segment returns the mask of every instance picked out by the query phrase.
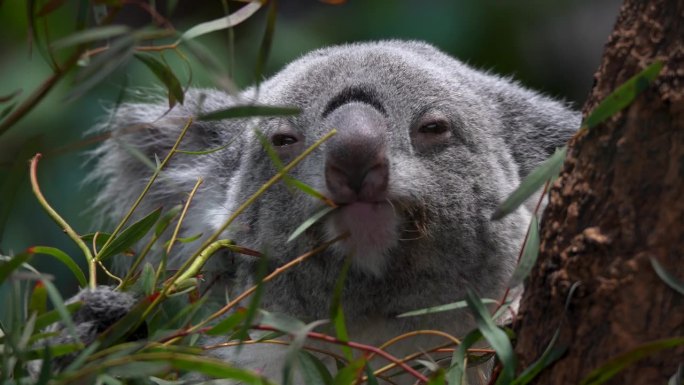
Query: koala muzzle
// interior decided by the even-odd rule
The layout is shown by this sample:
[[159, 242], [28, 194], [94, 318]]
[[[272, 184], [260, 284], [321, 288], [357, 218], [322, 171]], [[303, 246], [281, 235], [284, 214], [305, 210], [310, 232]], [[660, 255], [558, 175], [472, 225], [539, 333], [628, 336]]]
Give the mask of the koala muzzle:
[[384, 115], [372, 106], [364, 103], [352, 102], [341, 106], [333, 111], [328, 117], [326, 123], [327, 127], [337, 129], [337, 134], [329, 140], [326, 147], [325, 168], [325, 175], [326, 185], [333, 200], [337, 203], [344, 204], [358, 202], [380, 202], [386, 199], [388, 183], [389, 169], [386, 147], [386, 140], [387, 124]]

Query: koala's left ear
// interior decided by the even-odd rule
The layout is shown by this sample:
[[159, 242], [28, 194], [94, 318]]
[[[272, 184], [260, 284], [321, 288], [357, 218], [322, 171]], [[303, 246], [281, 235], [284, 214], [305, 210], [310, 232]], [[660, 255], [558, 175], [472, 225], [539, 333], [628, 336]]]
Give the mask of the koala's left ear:
[[514, 84], [500, 84], [494, 91], [493, 99], [498, 102], [500, 116], [504, 123], [504, 135], [513, 156], [519, 167], [521, 179], [530, 173], [537, 165], [545, 160], [559, 147], [565, 145], [571, 136], [579, 129], [581, 120], [581, 113], [572, 109], [567, 105]]

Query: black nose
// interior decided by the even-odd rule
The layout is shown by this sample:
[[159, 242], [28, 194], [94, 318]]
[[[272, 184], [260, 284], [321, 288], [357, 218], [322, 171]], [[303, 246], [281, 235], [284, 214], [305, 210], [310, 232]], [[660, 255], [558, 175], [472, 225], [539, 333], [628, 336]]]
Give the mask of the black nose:
[[327, 120], [328, 127], [337, 129], [337, 134], [327, 142], [327, 147], [325, 170], [326, 184], [332, 199], [338, 203], [351, 203], [356, 201], [373, 202], [384, 200], [387, 192], [389, 169], [386, 151], [386, 144], [387, 124], [384, 115], [376, 109], [368, 104], [353, 102], [339, 107], [330, 114]]

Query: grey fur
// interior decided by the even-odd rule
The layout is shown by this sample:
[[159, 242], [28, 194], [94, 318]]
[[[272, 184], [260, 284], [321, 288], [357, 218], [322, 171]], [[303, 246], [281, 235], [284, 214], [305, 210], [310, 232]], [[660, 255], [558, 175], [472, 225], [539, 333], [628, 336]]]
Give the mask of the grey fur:
[[[419, 328], [441, 329], [460, 336], [474, 326], [465, 312], [397, 319], [399, 313], [463, 299], [467, 286], [483, 297], [499, 299], [513, 270], [516, 256], [531, 214], [526, 206], [498, 222], [488, 220], [493, 210], [535, 166], [569, 138], [580, 123], [580, 115], [563, 104], [529, 90], [508, 79], [473, 69], [423, 42], [384, 41], [323, 48], [303, 56], [260, 85], [234, 97], [215, 90], [188, 90], [185, 104], [167, 112], [163, 101], [123, 104], [101, 129], [114, 132], [112, 137], [96, 150], [97, 164], [93, 175], [105, 184], [97, 203], [116, 222], [137, 196], [152, 172], [119, 143], [134, 147], [150, 158], [165, 156], [188, 118], [232, 105], [250, 103], [298, 106], [303, 112], [294, 118], [243, 119], [214, 122], [194, 122], [180, 148], [194, 150], [213, 148], [231, 142], [226, 150], [203, 156], [177, 154], [140, 209], [141, 214], [161, 205], [168, 208], [185, 199], [198, 177], [205, 179], [185, 222], [184, 236], [200, 233], [211, 234], [242, 203], [277, 171], [252, 129], [257, 128], [268, 138], [282, 131], [301, 140], [294, 146], [277, 149], [285, 163], [326, 133], [337, 110], [350, 103], [354, 108], [377, 110], [367, 121], [384, 120], [385, 128], [378, 135], [379, 154], [387, 157], [387, 210], [374, 218], [381, 221], [379, 240], [365, 238], [353, 228], [353, 214], [337, 211], [294, 241], [285, 243], [292, 231], [323, 206], [320, 202], [281, 183], [268, 190], [224, 235], [242, 245], [269, 253], [272, 269], [348, 229], [353, 237], [267, 284], [261, 306], [271, 311], [288, 313], [305, 321], [328, 318], [331, 293], [346, 255], [355, 252], [342, 299], [351, 339], [377, 345], [396, 335]], [[326, 159], [338, 144], [328, 142], [294, 169], [290, 175], [329, 195], [326, 183]], [[210, 269], [234, 272], [236, 293], [253, 284], [254, 259], [242, 256], [224, 255], [214, 257]], [[279, 376], [278, 352], [272, 348], [246, 347], [237, 361], [272, 376]], [[427, 113], [448, 121], [449, 132], [437, 137], [416, 135], [416, 124]], [[433, 339], [412, 339], [409, 345], [394, 348], [395, 355], [432, 347]], [[187, 249], [178, 248], [170, 258], [177, 265], [187, 256]], [[365, 233], [375, 230], [360, 226]]]

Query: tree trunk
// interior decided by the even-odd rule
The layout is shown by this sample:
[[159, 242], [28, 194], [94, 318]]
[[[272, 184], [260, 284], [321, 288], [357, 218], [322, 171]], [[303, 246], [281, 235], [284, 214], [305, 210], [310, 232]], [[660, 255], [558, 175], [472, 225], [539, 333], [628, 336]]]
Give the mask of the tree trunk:
[[[537, 384], [579, 384], [591, 371], [612, 358], [636, 348], [641, 344], [665, 338], [684, 336], [684, 296], [665, 284], [654, 271], [650, 259], [654, 259], [679, 280], [684, 280], [684, 0], [626, 0], [605, 50], [603, 61], [595, 77], [595, 86], [584, 108], [585, 115], [618, 86], [656, 60], [662, 61], [664, 66], [657, 80], [628, 107], [599, 126], [579, 133], [571, 141], [563, 172], [551, 190], [549, 203], [543, 217], [539, 260], [528, 281], [516, 327], [518, 338], [516, 349], [523, 369], [539, 358], [559, 325], [562, 333], [558, 345], [568, 346], [567, 353], [535, 380]], [[684, 346], [680, 345], [651, 355], [631, 365], [607, 382], [611, 384], [665, 384], [684, 361]], [[572, 297], [566, 313], [564, 307], [570, 288], [576, 282], [582, 283]]]

